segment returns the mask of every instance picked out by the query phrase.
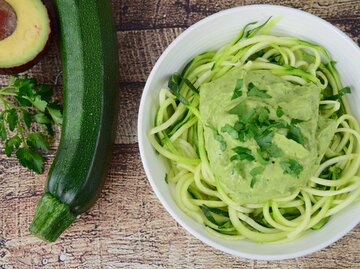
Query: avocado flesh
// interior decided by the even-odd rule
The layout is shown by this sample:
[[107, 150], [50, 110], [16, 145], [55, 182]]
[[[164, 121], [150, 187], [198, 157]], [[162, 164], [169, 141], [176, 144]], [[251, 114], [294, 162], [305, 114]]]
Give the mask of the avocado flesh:
[[0, 70], [3, 74], [7, 69], [18, 68], [23, 66], [30, 67], [31, 64], [44, 49], [48, 41], [51, 30], [50, 29], [50, 21], [47, 10], [41, 0], [33, 0], [29, 1], [17, 0], [5, 0], [11, 6], [16, 15], [16, 27], [13, 33], [0, 41]]

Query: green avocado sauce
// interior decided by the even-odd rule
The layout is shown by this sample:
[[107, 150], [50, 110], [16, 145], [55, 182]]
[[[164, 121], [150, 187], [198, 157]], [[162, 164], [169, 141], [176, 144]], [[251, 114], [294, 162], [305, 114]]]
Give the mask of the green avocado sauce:
[[200, 90], [200, 111], [202, 120], [205, 125], [204, 132], [205, 144], [211, 168], [218, 181], [218, 188], [222, 188], [232, 199], [241, 204], [259, 203], [289, 195], [307, 184], [310, 178], [315, 172], [332, 138], [336, 128], [336, 124], [334, 120], [325, 119], [319, 114], [320, 90], [315, 84], [310, 83], [303, 86], [294, 84], [274, 75], [269, 71], [250, 71], [236, 70], [223, 77], [203, 85]]

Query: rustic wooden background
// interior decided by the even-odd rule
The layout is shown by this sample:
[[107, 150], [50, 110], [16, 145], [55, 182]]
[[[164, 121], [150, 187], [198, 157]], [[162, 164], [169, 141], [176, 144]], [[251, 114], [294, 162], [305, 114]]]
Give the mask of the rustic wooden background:
[[[43, 191], [46, 175], [38, 176], [20, 167], [15, 159], [8, 159], [2, 152], [0, 158], [0, 268], [174, 268], [360, 268], [360, 225], [345, 237], [326, 249], [306, 257], [276, 262], [254, 261], [233, 257], [205, 245], [182, 229], [170, 216], [156, 198], [145, 176], [140, 159], [137, 142], [136, 125], [139, 102], [146, 79], [152, 67], [159, 56], [172, 40], [192, 24], [205, 17], [220, 10], [241, 5], [258, 3], [279, 4], [306, 10], [327, 20], [344, 31], [359, 44], [360, 40], [360, 0], [341, 0], [337, 1], [325, 0], [242, 1], [226, 0], [221, 1], [201, 0], [113, 0], [112, 3], [117, 25], [121, 67], [119, 71], [121, 80], [119, 122], [115, 147], [107, 183], [99, 201], [89, 212], [85, 214], [54, 244], [44, 243], [31, 236], [27, 229], [33, 215], [35, 206]], [[58, 46], [54, 43], [45, 58], [29, 72], [43, 82], [55, 85], [60, 70]], [[56, 147], [56, 143], [47, 157], [47, 170], [51, 163]], [[2, 84], [6, 83], [6, 77], [2, 76], [0, 80]], [[55, 89], [61, 90], [60, 81]]]

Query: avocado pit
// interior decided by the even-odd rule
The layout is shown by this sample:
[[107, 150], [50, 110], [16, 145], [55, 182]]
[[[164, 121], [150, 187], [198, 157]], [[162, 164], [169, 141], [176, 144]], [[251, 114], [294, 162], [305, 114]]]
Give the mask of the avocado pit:
[[15, 11], [13, 9], [8, 3], [3, 0], [0, 0], [0, 40], [2, 40], [9, 36], [15, 31], [16, 25], [16, 20], [17, 20]]

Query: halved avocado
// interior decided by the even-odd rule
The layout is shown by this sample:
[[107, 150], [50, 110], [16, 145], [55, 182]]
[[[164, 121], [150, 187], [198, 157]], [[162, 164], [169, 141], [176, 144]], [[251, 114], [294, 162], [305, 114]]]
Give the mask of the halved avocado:
[[[36, 63], [37, 58], [45, 48], [48, 42], [51, 31], [49, 15], [47, 9], [41, 0], [0, 0], [0, 28], [5, 38], [0, 41], [0, 73], [15, 73], [23, 71], [29, 68]], [[14, 18], [11, 14], [12, 10], [16, 16], [16, 23], [15, 30], [12, 31], [8, 29], [13, 23]], [[12, 32], [10, 36], [8, 32]]]

